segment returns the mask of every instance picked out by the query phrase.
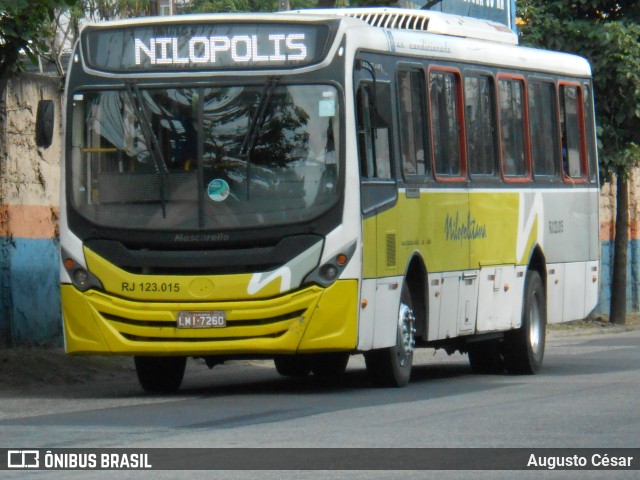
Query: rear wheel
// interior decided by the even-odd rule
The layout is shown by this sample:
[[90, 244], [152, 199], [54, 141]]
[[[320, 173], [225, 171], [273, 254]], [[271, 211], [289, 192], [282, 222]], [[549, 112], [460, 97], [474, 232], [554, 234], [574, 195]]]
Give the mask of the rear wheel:
[[274, 358], [274, 362], [276, 369], [281, 376], [294, 377], [299, 378], [307, 376], [312, 371], [307, 358], [300, 355], [282, 355]]
[[504, 369], [504, 363], [501, 346], [503, 346], [497, 341], [488, 341], [484, 342], [479, 342], [469, 346], [468, 355], [470, 365], [473, 373], [480, 374], [496, 374], [503, 373]]
[[365, 353], [365, 361], [367, 370], [376, 385], [386, 387], [404, 387], [409, 383], [411, 372], [415, 342], [415, 321], [409, 289], [406, 280], [402, 291], [397, 323], [396, 345], [388, 348], [373, 350]]
[[145, 391], [151, 393], [172, 393], [178, 390], [182, 382], [186, 365], [186, 357], [163, 357], [135, 356], [134, 360], [136, 371], [140, 384]]
[[525, 293], [523, 303], [522, 324], [519, 329], [506, 334], [504, 348], [506, 367], [510, 373], [519, 374], [535, 374], [541, 367], [544, 354], [546, 335], [546, 296], [543, 283], [538, 271], [529, 270], [525, 280]]

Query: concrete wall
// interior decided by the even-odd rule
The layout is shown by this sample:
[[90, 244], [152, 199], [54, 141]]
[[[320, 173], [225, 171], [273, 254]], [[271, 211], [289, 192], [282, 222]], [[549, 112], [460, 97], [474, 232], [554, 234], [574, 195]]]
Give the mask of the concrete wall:
[[[60, 156], [61, 148], [61, 87], [59, 79], [24, 73], [0, 92], [0, 344], [61, 344], [61, 332], [58, 276], [59, 262], [57, 221], [59, 208]], [[640, 311], [640, 173], [633, 176], [630, 187], [630, 234], [627, 301], [629, 311]], [[601, 299], [597, 310], [604, 313], [609, 311], [615, 212], [615, 186], [604, 186], [601, 197], [601, 230], [602, 248]], [[53, 145], [46, 149], [38, 148], [35, 143], [35, 118], [39, 99], [55, 100], [56, 122]]]
[[[600, 228], [601, 250], [601, 278], [599, 303], [596, 311], [608, 314], [610, 309], [613, 259], [614, 250], [616, 205], [616, 187], [614, 178], [612, 183], [604, 186], [601, 193], [600, 202]], [[640, 169], [636, 169], [630, 178], [629, 189], [629, 223], [630, 227], [629, 236], [627, 271], [627, 312], [640, 312]]]
[[[61, 335], [58, 276], [59, 262], [57, 220], [58, 216], [61, 142], [61, 84], [59, 78], [25, 74], [10, 81], [0, 100], [0, 159], [0, 344], [29, 344], [60, 343]], [[53, 144], [48, 149], [38, 148], [35, 142], [35, 119], [39, 99], [54, 100], [56, 118]]]

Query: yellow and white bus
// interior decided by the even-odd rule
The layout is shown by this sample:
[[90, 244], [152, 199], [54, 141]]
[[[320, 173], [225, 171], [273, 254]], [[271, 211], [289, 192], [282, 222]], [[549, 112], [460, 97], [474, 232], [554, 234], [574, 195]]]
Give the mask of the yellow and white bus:
[[597, 161], [590, 66], [583, 58], [518, 46], [515, 34], [501, 24], [426, 11], [370, 8], [302, 11], [268, 14], [219, 14], [123, 20], [84, 27], [68, 72], [60, 224], [62, 305], [67, 353], [133, 355], [140, 383], [146, 391], [175, 391], [181, 384], [187, 356], [202, 357], [209, 366], [236, 358], [273, 358], [280, 374], [334, 376], [344, 372], [350, 355], [362, 353], [375, 384], [404, 387], [410, 379], [414, 347], [429, 347], [469, 353], [471, 367], [478, 372], [536, 373], [543, 361], [546, 324], [584, 318], [597, 303], [599, 265]]

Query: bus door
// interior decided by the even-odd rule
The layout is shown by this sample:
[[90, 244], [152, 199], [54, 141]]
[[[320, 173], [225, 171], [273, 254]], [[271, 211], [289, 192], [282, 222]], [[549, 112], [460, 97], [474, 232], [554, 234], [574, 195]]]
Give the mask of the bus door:
[[395, 344], [397, 328], [395, 324], [400, 293], [398, 278], [396, 239], [397, 215], [392, 210], [397, 201], [398, 193], [391, 157], [390, 85], [386, 82], [362, 80], [356, 86], [356, 122], [359, 164], [361, 180], [360, 184], [363, 225], [363, 297], [370, 303], [369, 308], [364, 310], [361, 319], [361, 324], [369, 324], [369, 341], [359, 347], [370, 346], [374, 348], [383, 348]]

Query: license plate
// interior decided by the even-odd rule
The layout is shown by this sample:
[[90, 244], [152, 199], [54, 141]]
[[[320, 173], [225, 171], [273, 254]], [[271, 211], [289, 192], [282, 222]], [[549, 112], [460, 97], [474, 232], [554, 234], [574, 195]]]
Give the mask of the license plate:
[[224, 311], [198, 311], [194, 312], [188, 311], [182, 311], [178, 313], [177, 322], [177, 328], [219, 328], [226, 327], [226, 316]]

